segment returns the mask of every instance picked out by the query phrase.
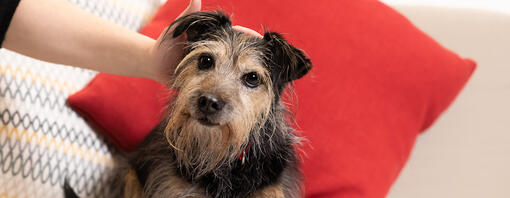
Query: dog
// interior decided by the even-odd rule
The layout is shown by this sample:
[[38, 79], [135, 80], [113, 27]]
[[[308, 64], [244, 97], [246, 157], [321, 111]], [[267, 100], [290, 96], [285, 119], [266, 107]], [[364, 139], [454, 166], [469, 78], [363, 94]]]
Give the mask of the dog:
[[[114, 197], [154, 197], [177, 198], [185, 197], [216, 198], [257, 198], [261, 197], [294, 198], [303, 197], [302, 176], [299, 167], [299, 157], [295, 147], [302, 141], [288, 122], [291, 115], [282, 102], [282, 96], [289, 84], [307, 74], [312, 68], [311, 62], [301, 50], [289, 44], [280, 34], [273, 32], [265, 32], [263, 38], [253, 37], [233, 29], [231, 21], [223, 12], [197, 12], [179, 18], [172, 23], [173, 31], [166, 32], [164, 36], [177, 37], [185, 33], [187, 42], [185, 57], [175, 69], [173, 87], [177, 92], [169, 107], [169, 116], [154, 129], [128, 158], [130, 168], [122, 170], [117, 183], [124, 187]], [[77, 197], [66, 182], [64, 189], [67, 197]]]

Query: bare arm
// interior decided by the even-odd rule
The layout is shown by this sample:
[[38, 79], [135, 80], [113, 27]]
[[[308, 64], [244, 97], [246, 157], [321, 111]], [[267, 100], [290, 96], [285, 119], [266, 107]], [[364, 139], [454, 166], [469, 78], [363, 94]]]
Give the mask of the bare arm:
[[[157, 41], [109, 22], [85, 11], [66, 0], [21, 0], [15, 12], [3, 42], [3, 47], [10, 50], [38, 59], [59, 64], [69, 65], [109, 73], [121, 75], [150, 78], [164, 83], [171, 80], [171, 75], [174, 69], [183, 57], [183, 45], [178, 45], [184, 41], [183, 37], [173, 38], [165, 40], [164, 45], [160, 45], [161, 39]], [[189, 6], [182, 12], [180, 16], [201, 10], [201, 0], [191, 0]], [[235, 29], [245, 32], [251, 35], [261, 37], [256, 31], [236, 25]]]
[[147, 73], [150, 68], [140, 69], [145, 64], [151, 64], [150, 50], [156, 41], [140, 34], [128, 30], [93, 15], [64, 0], [21, 0], [12, 19], [4, 40], [3, 47], [31, 57], [50, 62], [81, 67], [114, 74], [145, 77], [153, 78]]

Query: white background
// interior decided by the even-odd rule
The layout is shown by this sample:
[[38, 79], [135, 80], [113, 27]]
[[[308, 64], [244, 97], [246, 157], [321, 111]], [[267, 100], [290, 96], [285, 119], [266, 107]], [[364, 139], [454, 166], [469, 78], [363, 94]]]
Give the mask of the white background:
[[481, 9], [488, 10], [510, 14], [510, 0], [380, 0], [383, 2], [390, 4], [412, 4], [436, 6], [447, 7], [469, 8], [474, 9]]

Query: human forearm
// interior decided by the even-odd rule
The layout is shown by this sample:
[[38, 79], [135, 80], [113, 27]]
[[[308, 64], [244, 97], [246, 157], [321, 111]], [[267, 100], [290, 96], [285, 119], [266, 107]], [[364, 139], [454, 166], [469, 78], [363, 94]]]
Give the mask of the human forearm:
[[152, 39], [125, 29], [86, 12], [65, 0], [22, 0], [15, 12], [3, 43], [3, 47], [35, 58], [50, 62], [81, 67], [114, 74], [145, 77], [151, 78], [150, 73], [151, 66], [143, 67], [154, 63], [150, 51], [156, 42]]

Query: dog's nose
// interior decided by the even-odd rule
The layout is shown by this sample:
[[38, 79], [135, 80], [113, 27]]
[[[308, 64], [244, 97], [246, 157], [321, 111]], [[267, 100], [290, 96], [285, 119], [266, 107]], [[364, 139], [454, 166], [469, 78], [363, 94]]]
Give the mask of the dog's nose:
[[216, 97], [209, 95], [202, 95], [204, 96], [200, 96], [198, 100], [198, 104], [199, 110], [203, 113], [207, 115], [213, 114], [218, 112], [221, 111], [225, 104], [224, 102]]

